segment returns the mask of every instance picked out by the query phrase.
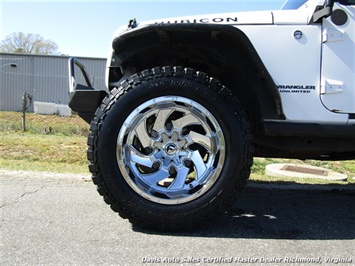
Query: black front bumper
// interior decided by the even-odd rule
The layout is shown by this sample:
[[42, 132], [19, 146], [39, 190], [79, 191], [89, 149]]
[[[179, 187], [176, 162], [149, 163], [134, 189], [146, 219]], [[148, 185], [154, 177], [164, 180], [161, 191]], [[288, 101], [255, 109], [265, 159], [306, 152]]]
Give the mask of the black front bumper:
[[[95, 90], [92, 86], [89, 77], [85, 68], [78, 60], [77, 58], [71, 57], [68, 62], [69, 74], [69, 87], [70, 95], [69, 106], [73, 111], [78, 113], [79, 116], [87, 122], [90, 123], [94, 117], [95, 112], [100, 105], [103, 99], [107, 96], [107, 92], [102, 90]], [[77, 66], [81, 71], [83, 75], [87, 85], [77, 84], [75, 80], [75, 66]]]

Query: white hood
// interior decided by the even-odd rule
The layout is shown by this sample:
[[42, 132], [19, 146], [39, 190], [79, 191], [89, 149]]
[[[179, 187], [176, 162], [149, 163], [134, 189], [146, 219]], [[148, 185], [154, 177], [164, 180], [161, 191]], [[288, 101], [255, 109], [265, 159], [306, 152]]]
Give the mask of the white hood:
[[[310, 0], [296, 10], [283, 10], [263, 11], [241, 12], [236, 12], [216, 14], [200, 15], [158, 19], [143, 22], [137, 21], [136, 28], [138, 28], [154, 24], [208, 24], [231, 25], [270, 25], [274, 24], [279, 25], [305, 25], [309, 23], [317, 6], [325, 0]], [[126, 26], [122, 26], [116, 31], [115, 36], [117, 36], [133, 29]]]
[[248, 12], [240, 12], [216, 14], [192, 16], [178, 17], [174, 18], [158, 19], [140, 23], [139, 26], [150, 24], [169, 24], [184, 23], [212, 24], [235, 25], [259, 25], [282, 24], [294, 25], [295, 24], [308, 24], [312, 17], [317, 6], [324, 2], [323, 0], [310, 0], [297, 9], [291, 10], [256, 11]]
[[169, 24], [184, 23], [213, 24], [233, 25], [237, 25], [268, 24], [272, 24], [273, 22], [272, 12], [268, 11], [255, 11], [253, 12], [238, 12], [230, 13], [214, 14], [191, 16], [177, 17], [173, 18], [159, 19], [148, 21], [143, 22], [138, 25], [140, 26], [150, 24]]

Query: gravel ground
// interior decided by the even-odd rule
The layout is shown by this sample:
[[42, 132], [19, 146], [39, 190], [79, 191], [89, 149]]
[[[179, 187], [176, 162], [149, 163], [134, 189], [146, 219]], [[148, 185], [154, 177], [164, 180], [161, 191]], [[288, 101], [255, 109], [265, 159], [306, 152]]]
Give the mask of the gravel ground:
[[[18, 179], [38, 179], [36, 180], [45, 179], [48, 183], [48, 178], [53, 179], [53, 182], [57, 183], [61, 181], [64, 181], [72, 183], [79, 182], [91, 182], [91, 173], [84, 174], [62, 173], [44, 172], [30, 171], [16, 170], [18, 171], [0, 169], [0, 178], [3, 177], [7, 179], [15, 178]], [[323, 185], [301, 184], [295, 183], [273, 182], [258, 182], [250, 181], [247, 183], [247, 187], [254, 188], [263, 188], [281, 190], [295, 190], [318, 191], [332, 191], [336, 190], [341, 191], [355, 191], [355, 185]]]
[[88, 174], [83, 174], [61, 173], [45, 172], [29, 171], [25, 171], [19, 170], [15, 171], [11, 170], [6, 170], [0, 169], [0, 177], [12, 178], [11, 177], [18, 179], [32, 178], [39, 179], [44, 178], [42, 179], [52, 178], [58, 180], [65, 179], [69, 179], [73, 181], [90, 181], [91, 183], [91, 176], [88, 172]]

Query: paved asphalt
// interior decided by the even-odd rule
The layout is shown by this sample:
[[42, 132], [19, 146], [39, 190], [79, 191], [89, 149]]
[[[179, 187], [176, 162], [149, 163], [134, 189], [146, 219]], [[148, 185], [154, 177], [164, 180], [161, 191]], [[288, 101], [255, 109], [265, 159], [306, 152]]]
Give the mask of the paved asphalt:
[[311, 189], [300, 186], [296, 189], [283, 189], [268, 184], [261, 186], [249, 186], [230, 211], [208, 226], [177, 233], [158, 233], [131, 227], [129, 222], [118, 217], [104, 202], [91, 182], [75, 177], [28, 174], [15, 174], [0, 170], [1, 190], [1, 202], [0, 206], [1, 218], [0, 265], [183, 265], [355, 265], [355, 189], [340, 190], [335, 187], [326, 187]]

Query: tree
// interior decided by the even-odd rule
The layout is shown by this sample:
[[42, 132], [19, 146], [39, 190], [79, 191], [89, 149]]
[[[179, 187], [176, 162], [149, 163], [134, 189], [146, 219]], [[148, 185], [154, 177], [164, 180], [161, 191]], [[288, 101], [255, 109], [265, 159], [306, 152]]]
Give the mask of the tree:
[[26, 34], [22, 32], [17, 32], [19, 33], [14, 33], [8, 36], [7, 36], [5, 40], [1, 41], [0, 48], [0, 52], [13, 53], [37, 54], [47, 55], [50, 54], [58, 54], [58, 45], [54, 42], [50, 40], [46, 40], [41, 36], [37, 34], [32, 34], [30, 33]]

